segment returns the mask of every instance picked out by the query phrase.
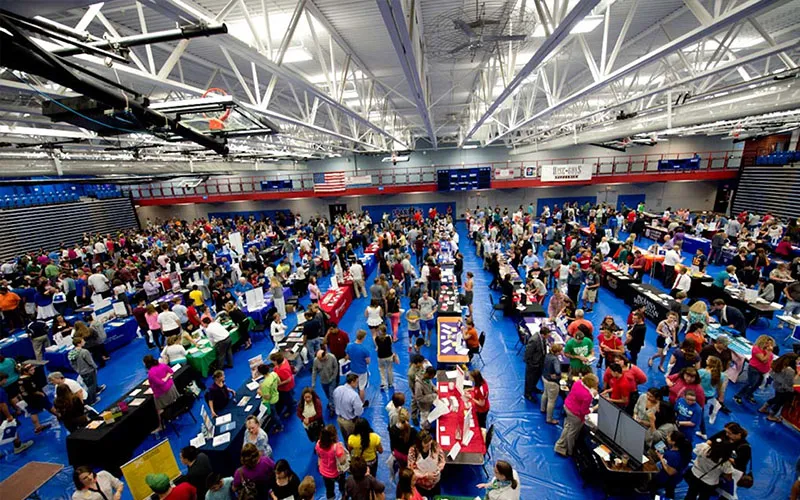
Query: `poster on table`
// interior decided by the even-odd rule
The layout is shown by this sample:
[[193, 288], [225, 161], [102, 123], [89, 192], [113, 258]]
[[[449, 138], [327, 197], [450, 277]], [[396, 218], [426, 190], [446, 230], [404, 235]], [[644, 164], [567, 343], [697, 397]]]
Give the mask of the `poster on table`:
[[244, 254], [243, 242], [241, 234], [242, 233], [236, 232], [229, 234], [229, 242], [230, 246], [239, 256], [243, 256]]
[[259, 287], [245, 292], [245, 301], [247, 305], [248, 311], [254, 311], [263, 308], [265, 304], [264, 293], [263, 288]]
[[132, 497], [136, 500], [142, 500], [148, 498], [152, 495], [152, 491], [145, 480], [147, 474], [164, 473], [172, 480], [177, 479], [181, 474], [169, 441], [166, 439], [120, 467]]
[[560, 165], [541, 165], [541, 182], [563, 182], [586, 181], [591, 180], [594, 166], [593, 164], [564, 164]]
[[263, 355], [258, 355], [254, 357], [249, 359], [248, 362], [250, 369], [251, 373], [251, 377], [253, 380], [257, 380], [263, 376], [258, 372], [258, 367], [263, 364]]

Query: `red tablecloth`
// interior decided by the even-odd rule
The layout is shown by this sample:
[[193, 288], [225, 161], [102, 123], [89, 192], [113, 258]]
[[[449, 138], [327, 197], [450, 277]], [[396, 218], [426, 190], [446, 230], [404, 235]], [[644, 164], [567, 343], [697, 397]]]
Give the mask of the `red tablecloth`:
[[166, 292], [172, 290], [172, 284], [168, 276], [164, 276], [157, 278], [157, 281], [161, 283], [164, 288], [165, 293]]
[[[439, 396], [442, 399], [454, 396], [459, 400], [459, 407], [458, 411], [449, 413], [440, 417], [436, 422], [438, 443], [447, 454], [456, 442], [456, 430], [461, 427], [463, 435], [464, 403], [456, 389], [449, 390], [449, 384], [445, 383], [438, 384]], [[473, 406], [472, 417], [473, 423], [471, 428], [474, 435], [468, 445], [461, 444], [461, 453], [473, 453], [486, 454], [486, 446], [478, 423], [477, 416]], [[441, 443], [442, 436], [448, 436], [450, 440], [450, 444], [446, 446]]]
[[322, 296], [319, 302], [320, 308], [328, 314], [332, 322], [339, 323], [353, 300], [353, 288], [349, 286], [341, 286], [336, 290], [329, 290]]
[[619, 268], [619, 266], [613, 262], [607, 261], [603, 261], [601, 264], [602, 271], [603, 275], [609, 271], [617, 271]]
[[791, 424], [795, 429], [800, 430], [800, 386], [794, 386], [795, 393], [790, 403], [783, 407], [781, 415], [785, 421]]
[[373, 242], [365, 248], [364, 253], [367, 254], [373, 254], [377, 253], [378, 249], [378, 245], [377, 242]]

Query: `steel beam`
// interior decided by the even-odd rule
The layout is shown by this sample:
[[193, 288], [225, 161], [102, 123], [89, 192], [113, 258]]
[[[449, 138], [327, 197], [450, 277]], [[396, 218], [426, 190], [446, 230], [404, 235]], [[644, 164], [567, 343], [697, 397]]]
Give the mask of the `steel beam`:
[[[259, 66], [293, 84], [298, 88], [318, 98], [321, 102], [329, 105], [338, 112], [353, 118], [359, 123], [388, 138], [400, 144], [405, 148], [409, 148], [404, 141], [366, 119], [362, 118], [358, 113], [339, 103], [331, 96], [289, 68], [276, 64], [263, 56], [244, 42], [236, 38], [226, 40], [226, 46], [232, 53], [236, 53], [246, 60], [253, 61]], [[207, 13], [185, 0], [162, 0], [152, 6], [152, 8], [170, 17], [192, 17], [197, 21], [212, 22], [213, 18]]]
[[634, 61], [607, 75], [600, 80], [589, 85], [519, 123], [493, 138], [490, 143], [516, 131], [525, 126], [603, 88], [615, 81], [629, 75], [667, 55], [699, 41], [730, 25], [741, 21], [770, 6], [774, 7], [781, 3], [773, 0], [749, 0], [736, 8], [725, 13], [710, 24], [702, 26], [654, 50]]
[[528, 62], [516, 75], [512, 81], [494, 101], [472, 127], [459, 143], [462, 147], [483, 124], [522, 84], [527, 77], [544, 62], [547, 58], [568, 36], [575, 25], [586, 17], [601, 0], [580, 0], [553, 30], [551, 35], [542, 43]]
[[417, 60], [417, 52], [411, 38], [403, 9], [399, 0], [377, 0], [377, 4], [407, 81], [409, 85], [417, 111], [422, 119], [429, 138], [434, 149], [438, 149], [438, 143], [427, 103], [427, 95], [426, 88], [418, 68], [422, 67]]

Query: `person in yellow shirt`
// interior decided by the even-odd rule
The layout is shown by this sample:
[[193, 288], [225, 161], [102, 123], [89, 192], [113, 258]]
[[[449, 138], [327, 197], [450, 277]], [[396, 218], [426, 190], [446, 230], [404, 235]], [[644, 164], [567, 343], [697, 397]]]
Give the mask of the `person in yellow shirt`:
[[193, 306], [199, 306], [204, 304], [204, 299], [203, 292], [199, 289], [198, 285], [193, 285], [192, 290], [189, 294], [189, 296], [193, 301]]
[[[380, 436], [372, 431], [371, 427], [368, 421], [360, 417], [356, 419], [353, 433], [348, 437], [347, 444], [352, 457], [360, 457], [367, 463], [370, 473], [373, 477], [377, 477], [377, 470], [379, 463], [378, 455], [384, 451], [381, 442]], [[367, 446], [363, 445], [367, 442]]]

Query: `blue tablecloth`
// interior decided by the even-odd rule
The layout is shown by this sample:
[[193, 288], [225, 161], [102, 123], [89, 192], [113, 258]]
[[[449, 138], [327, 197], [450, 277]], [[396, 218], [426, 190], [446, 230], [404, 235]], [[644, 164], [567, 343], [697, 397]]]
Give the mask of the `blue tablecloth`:
[[6, 340], [0, 343], [0, 352], [5, 357], [14, 359], [19, 358], [23, 358], [23, 360], [29, 360], [35, 357], [31, 341], [27, 338], [27, 334], [23, 331], [20, 331], [3, 340]]
[[[117, 350], [129, 344], [135, 339], [138, 326], [134, 318], [130, 317], [125, 319], [115, 320], [106, 325], [107, 338], [105, 344], [106, 349], [110, 352]], [[63, 347], [54, 352], [44, 352], [44, 359], [48, 362], [47, 368], [48, 372], [59, 371], [71, 373], [73, 371], [68, 358], [69, 349]], [[123, 323], [119, 326], [112, 326], [111, 323], [115, 324], [119, 322]]]
[[361, 259], [364, 268], [364, 272], [365, 278], [368, 278], [371, 274], [377, 267], [377, 260], [374, 254], [367, 254]]
[[682, 250], [691, 254], [695, 254], [697, 249], [700, 248], [703, 252], [706, 257], [708, 257], [710, 253], [711, 249], [711, 241], [705, 238], [698, 237], [684, 236]]
[[232, 262], [232, 257], [230, 253], [216, 252], [215, 255], [216, 262], [221, 265], [230, 266]]
[[[254, 319], [257, 323], [262, 324], [266, 323], [265, 314], [274, 306], [272, 294], [266, 290], [265, 292], [264, 298], [265, 302], [263, 307], [253, 311], [249, 311], [247, 307], [243, 307], [242, 311], [250, 317]], [[292, 291], [290, 287], [284, 287], [283, 292], [284, 300], [287, 301], [292, 295]]]

